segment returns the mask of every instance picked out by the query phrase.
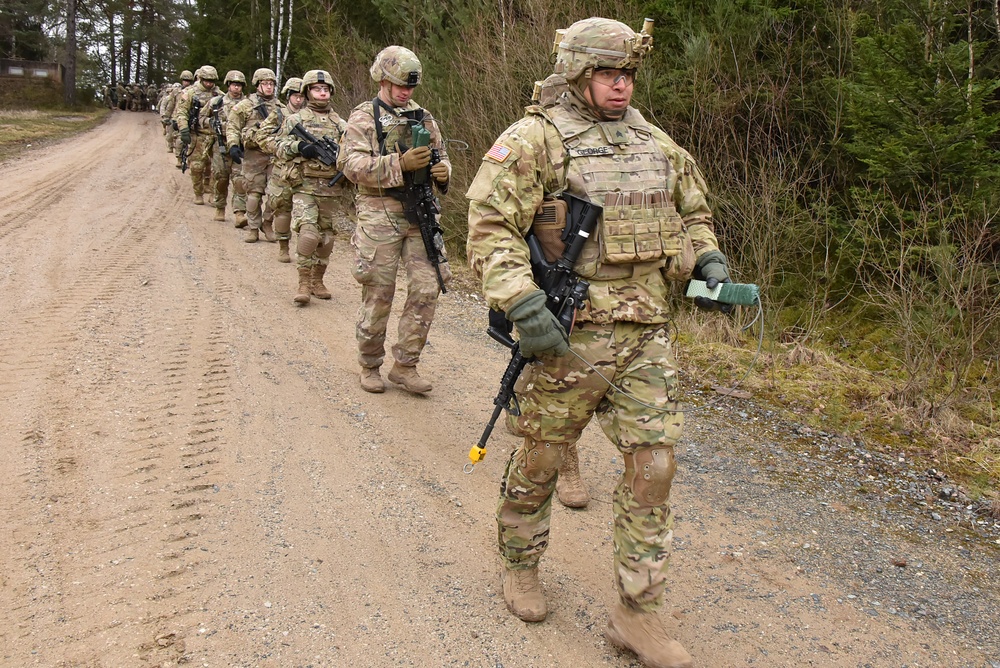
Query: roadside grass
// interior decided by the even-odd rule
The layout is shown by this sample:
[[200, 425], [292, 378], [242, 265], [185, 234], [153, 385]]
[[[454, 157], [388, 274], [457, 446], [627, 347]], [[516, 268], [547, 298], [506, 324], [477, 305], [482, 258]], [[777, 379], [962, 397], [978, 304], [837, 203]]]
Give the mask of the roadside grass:
[[740, 322], [723, 317], [686, 311], [676, 316], [679, 334], [678, 361], [700, 389], [711, 392], [714, 387], [729, 388], [745, 377], [738, 386], [759, 403], [811, 428], [863, 440], [868, 448], [899, 454], [920, 465], [941, 470], [961, 486], [972, 499], [984, 497], [1000, 504], [1000, 413], [1000, 372], [984, 367], [976, 385], [963, 388], [951, 396], [945, 405], [932, 405], [926, 398], [904, 399], [901, 389], [907, 382], [894, 357], [891, 344], [867, 345], [864, 339], [853, 341], [853, 348], [866, 349], [866, 355], [850, 355], [821, 340], [779, 342], [766, 331], [760, 356], [756, 360], [758, 325], [745, 333], [739, 331]]
[[110, 110], [102, 108], [75, 110], [58, 109], [46, 110], [17, 110], [0, 108], [0, 161], [9, 159], [30, 147], [41, 143], [59, 139], [86, 131], [97, 125], [105, 119]]

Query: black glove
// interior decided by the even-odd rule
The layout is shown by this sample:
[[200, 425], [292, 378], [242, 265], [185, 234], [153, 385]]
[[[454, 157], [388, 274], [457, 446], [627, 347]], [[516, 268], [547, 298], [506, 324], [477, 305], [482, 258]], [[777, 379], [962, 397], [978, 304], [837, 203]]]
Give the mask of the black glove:
[[[709, 251], [698, 258], [693, 273], [695, 279], [704, 280], [708, 289], [713, 290], [721, 283], [732, 283], [728, 274], [727, 259], [720, 251]], [[696, 306], [702, 310], [715, 311], [720, 311], [724, 313], [730, 313], [733, 309], [733, 305], [719, 302], [706, 297], [699, 296], [694, 299]]]
[[516, 302], [506, 313], [507, 319], [513, 322], [519, 335], [520, 351], [525, 358], [529, 358], [545, 354], [564, 355], [569, 351], [568, 335], [554, 315], [546, 306], [546, 296], [543, 290], [536, 290]]
[[319, 148], [315, 144], [304, 142], [299, 142], [298, 147], [298, 152], [304, 157], [308, 159], [317, 159], [320, 153]]
[[229, 155], [232, 160], [235, 164], [241, 164], [244, 153], [243, 149], [236, 145], [229, 148]]
[[189, 128], [185, 128], [180, 130], [180, 138], [182, 143], [186, 145], [191, 144], [191, 134]]
[[174, 131], [177, 131], [178, 129], [178, 125], [176, 120], [171, 120], [170, 123]]

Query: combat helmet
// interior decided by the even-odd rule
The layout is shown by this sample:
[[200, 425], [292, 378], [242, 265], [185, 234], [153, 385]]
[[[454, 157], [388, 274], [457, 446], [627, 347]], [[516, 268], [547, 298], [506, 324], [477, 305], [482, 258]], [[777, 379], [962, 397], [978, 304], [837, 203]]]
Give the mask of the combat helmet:
[[232, 70], [227, 72], [224, 81], [224, 86], [228, 87], [229, 83], [239, 83], [245, 86], [246, 82], [246, 78], [242, 72], [236, 70]]
[[652, 19], [646, 19], [642, 31], [638, 34], [625, 24], [611, 19], [593, 17], [573, 23], [568, 29], [558, 31], [553, 49], [555, 57], [554, 73], [563, 75], [567, 81], [575, 81], [582, 76], [589, 78], [594, 68], [604, 67], [622, 69], [637, 69], [645, 55], [652, 49]]
[[208, 65], [204, 65], [196, 70], [195, 74], [198, 79], [203, 81], [205, 80], [218, 81], [218, 74], [215, 67]]
[[324, 70], [310, 70], [305, 73], [302, 78], [301, 88], [301, 92], [305, 93], [311, 85], [321, 83], [329, 85], [332, 93], [335, 89], [335, 85], [330, 73]]
[[415, 53], [404, 47], [394, 45], [385, 48], [377, 55], [370, 70], [371, 77], [377, 83], [387, 80], [397, 85], [413, 87], [419, 85], [422, 79], [422, 66]]
[[291, 93], [303, 93], [303, 78], [293, 77], [288, 79], [282, 88], [281, 92], [281, 96], [287, 100]]
[[277, 81], [277, 78], [274, 72], [268, 68], [258, 68], [254, 73], [252, 77], [252, 85], [257, 86], [262, 81], [268, 80]]
[[180, 73], [179, 79], [182, 81], [186, 80], [189, 81], [194, 81], [195, 77], [190, 70], [185, 70]]

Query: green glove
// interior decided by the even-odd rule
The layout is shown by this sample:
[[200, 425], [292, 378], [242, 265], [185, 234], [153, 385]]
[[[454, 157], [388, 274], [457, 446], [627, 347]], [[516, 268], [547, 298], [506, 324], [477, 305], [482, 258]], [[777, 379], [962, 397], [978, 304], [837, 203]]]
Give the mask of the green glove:
[[184, 128], [179, 131], [181, 140], [183, 144], [191, 144], [191, 136], [189, 128]]
[[526, 358], [549, 354], [560, 356], [568, 353], [569, 347], [567, 334], [552, 312], [546, 306], [546, 296], [543, 290], [536, 290], [516, 302], [506, 313], [507, 318], [515, 324], [519, 337], [521, 354]]
[[[717, 250], [707, 252], [698, 258], [693, 273], [694, 278], [705, 281], [708, 289], [713, 290], [721, 283], [732, 283], [728, 273], [727, 260], [724, 254]], [[695, 305], [702, 310], [716, 310], [729, 314], [734, 308], [731, 304], [724, 304], [705, 297], [695, 297]]]

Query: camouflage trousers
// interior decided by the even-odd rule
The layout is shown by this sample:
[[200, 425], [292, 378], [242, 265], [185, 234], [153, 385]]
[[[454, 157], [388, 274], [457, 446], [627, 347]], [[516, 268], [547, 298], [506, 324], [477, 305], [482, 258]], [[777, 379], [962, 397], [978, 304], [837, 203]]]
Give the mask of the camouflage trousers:
[[315, 265], [327, 265], [332, 252], [336, 233], [334, 221], [338, 217], [344, 215], [344, 198], [295, 192], [292, 196], [292, 227], [298, 235], [296, 249], [297, 267], [311, 267]]
[[278, 240], [290, 240], [292, 200], [292, 189], [283, 180], [279, 179], [272, 173], [272, 177], [268, 181], [265, 191], [267, 209], [273, 217], [273, 229]]
[[214, 134], [200, 133], [194, 133], [192, 137], [191, 153], [188, 159], [188, 163], [195, 195], [203, 195], [210, 185], [212, 160], [215, 146], [215, 139]]
[[175, 132], [172, 123], [168, 121], [164, 126], [166, 143], [168, 151], [174, 152]]
[[230, 181], [233, 193], [232, 198], [232, 205], [234, 212], [245, 214], [247, 207], [246, 203], [247, 199], [244, 181], [242, 175], [242, 165], [238, 164], [231, 164], [231, 172]]
[[228, 200], [229, 188], [231, 182], [234, 164], [225, 152], [216, 145], [216, 149], [213, 154], [212, 163], [211, 191], [213, 195], [212, 205], [217, 209], [225, 209]]
[[[417, 226], [411, 226], [402, 213], [369, 211], [359, 206], [357, 225], [352, 240], [355, 255], [354, 278], [362, 285], [362, 303], [356, 328], [356, 336], [359, 347], [359, 365], [365, 368], [380, 367], [384, 359], [387, 326], [396, 286], [396, 275], [401, 264], [406, 273], [407, 295], [399, 319], [396, 345], [392, 348], [393, 358], [403, 366], [415, 366], [425, 345], [436, 308], [439, 291], [435, 271], [427, 256]], [[446, 282], [451, 278], [446, 262], [440, 267]]]
[[[578, 324], [570, 336], [571, 352], [558, 358], [549, 357], [531, 366], [520, 402], [521, 414], [516, 423], [525, 440], [510, 457], [501, 484], [501, 491], [496, 513], [500, 554], [508, 567], [516, 569], [536, 566], [549, 541], [551, 505], [559, 466], [566, 449], [576, 443], [592, 416], [596, 415], [602, 429], [623, 455], [624, 469], [614, 493], [614, 565], [617, 588], [624, 603], [633, 607], [650, 611], [662, 604], [671, 550], [673, 517], [668, 495], [675, 470], [674, 447], [682, 432], [683, 414], [670, 411], [677, 406], [678, 378], [667, 325], [619, 322], [612, 325]], [[602, 375], [631, 396], [610, 389], [609, 383], [573, 353], [590, 362]]]
[[263, 202], [266, 186], [272, 172], [270, 156], [256, 149], [246, 149], [241, 166], [241, 186], [245, 195], [245, 209], [249, 228], [261, 230], [264, 220], [271, 222], [272, 218], [271, 212], [264, 209]]

